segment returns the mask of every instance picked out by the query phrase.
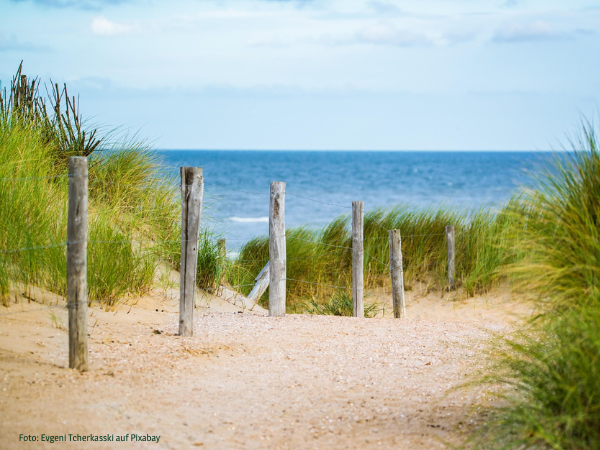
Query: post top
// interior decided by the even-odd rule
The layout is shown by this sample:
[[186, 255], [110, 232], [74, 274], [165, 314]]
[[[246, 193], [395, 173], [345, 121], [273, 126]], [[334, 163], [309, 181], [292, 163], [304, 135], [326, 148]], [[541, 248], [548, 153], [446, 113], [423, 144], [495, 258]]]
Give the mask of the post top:
[[203, 171], [202, 167], [195, 167], [181, 166], [180, 169], [181, 171], [185, 171], [187, 173], [196, 173], [200, 175], [202, 175]]
[[182, 180], [185, 180], [185, 185], [191, 185], [197, 182], [203, 182], [203, 169], [200, 167], [185, 167], [181, 166], [180, 169], [180, 173]]
[[88, 165], [88, 158], [80, 156], [74, 156], [69, 158], [69, 176], [73, 177], [76, 176], [82, 176], [87, 177]]

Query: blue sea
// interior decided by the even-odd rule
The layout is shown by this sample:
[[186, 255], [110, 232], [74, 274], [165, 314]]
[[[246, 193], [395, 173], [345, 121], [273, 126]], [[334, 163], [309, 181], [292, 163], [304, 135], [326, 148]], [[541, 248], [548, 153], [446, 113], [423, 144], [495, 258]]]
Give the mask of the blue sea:
[[389, 152], [377, 151], [268, 151], [160, 150], [159, 154], [163, 157], [165, 174], [179, 176], [179, 166], [195, 166], [203, 168], [205, 187], [202, 223], [226, 238], [228, 250], [235, 252], [244, 242], [256, 236], [268, 234], [268, 222], [270, 181], [286, 181], [286, 196], [285, 215], [287, 228], [305, 225], [319, 227], [327, 224], [338, 215], [350, 213], [352, 200], [364, 200], [365, 211], [402, 204], [417, 207], [443, 204], [464, 209], [472, 209], [482, 206], [493, 207], [506, 202], [517, 189], [528, 182], [536, 164], [549, 156], [546, 152], [434, 152], [408, 151]]

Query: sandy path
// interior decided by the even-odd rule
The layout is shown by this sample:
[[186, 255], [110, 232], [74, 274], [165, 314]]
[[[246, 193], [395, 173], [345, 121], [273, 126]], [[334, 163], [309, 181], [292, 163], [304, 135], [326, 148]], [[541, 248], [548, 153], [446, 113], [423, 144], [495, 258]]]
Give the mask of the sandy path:
[[[464, 381], [466, 375], [482, 364], [481, 350], [490, 338], [489, 332], [506, 332], [510, 326], [500, 321], [457, 321], [371, 319], [365, 320], [325, 316], [288, 315], [284, 318], [268, 318], [262, 313], [196, 312], [194, 338], [175, 337], [177, 318], [172, 302], [166, 306], [153, 303], [109, 313], [94, 308], [90, 318], [91, 371], [82, 375], [67, 369], [67, 332], [54, 327], [46, 310], [0, 317], [0, 448], [59, 448], [54, 444], [19, 443], [19, 434], [48, 435], [83, 433], [123, 435], [128, 433], [160, 435], [160, 443], [60, 443], [60, 448], [133, 448], [292, 449], [367, 449], [371, 448], [420, 449], [443, 448], [441, 441], [460, 442], [480, 392], [456, 392], [446, 395], [446, 391]], [[66, 324], [66, 312], [61, 309], [57, 313]], [[24, 308], [40, 308], [34, 303]]]

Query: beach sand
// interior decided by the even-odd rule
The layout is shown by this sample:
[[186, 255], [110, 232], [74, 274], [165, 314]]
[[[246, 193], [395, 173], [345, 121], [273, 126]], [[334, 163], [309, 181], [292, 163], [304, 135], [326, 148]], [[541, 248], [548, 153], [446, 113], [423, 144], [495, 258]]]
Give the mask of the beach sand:
[[[230, 292], [218, 297], [206, 294], [197, 299], [193, 338], [177, 337], [178, 303], [176, 292], [153, 291], [147, 297], [119, 305], [114, 311], [89, 308], [90, 371], [82, 374], [68, 368], [67, 310], [62, 307], [50, 309], [40, 301], [62, 303], [56, 296], [37, 290], [16, 297], [18, 303], [0, 309], [0, 448], [25, 448], [314, 449], [421, 449], [444, 448], [443, 442], [458, 443], [484, 419], [476, 406], [488, 401], [482, 388], [449, 392], [485, 365], [485, 352], [495, 333], [507, 334], [531, 312], [531, 307], [502, 288], [495, 293], [468, 299], [461, 296], [407, 293], [408, 320], [390, 319], [391, 302], [382, 290], [379, 302], [388, 302], [386, 318], [358, 319], [345, 317], [296, 315], [270, 319], [259, 306], [252, 311], [231, 304]], [[160, 442], [39, 443], [42, 434], [68, 436], [72, 434], [160, 436]], [[19, 434], [37, 436], [37, 444], [19, 442]]]

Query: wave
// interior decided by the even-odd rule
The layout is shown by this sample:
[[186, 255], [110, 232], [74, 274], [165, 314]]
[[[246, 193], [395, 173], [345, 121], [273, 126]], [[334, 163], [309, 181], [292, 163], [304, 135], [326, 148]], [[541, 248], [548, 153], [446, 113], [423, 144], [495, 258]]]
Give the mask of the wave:
[[258, 223], [256, 222], [264, 223], [268, 223], [269, 221], [269, 217], [237, 217], [233, 216], [235, 217], [230, 217], [229, 220], [233, 222], [252, 223]]

